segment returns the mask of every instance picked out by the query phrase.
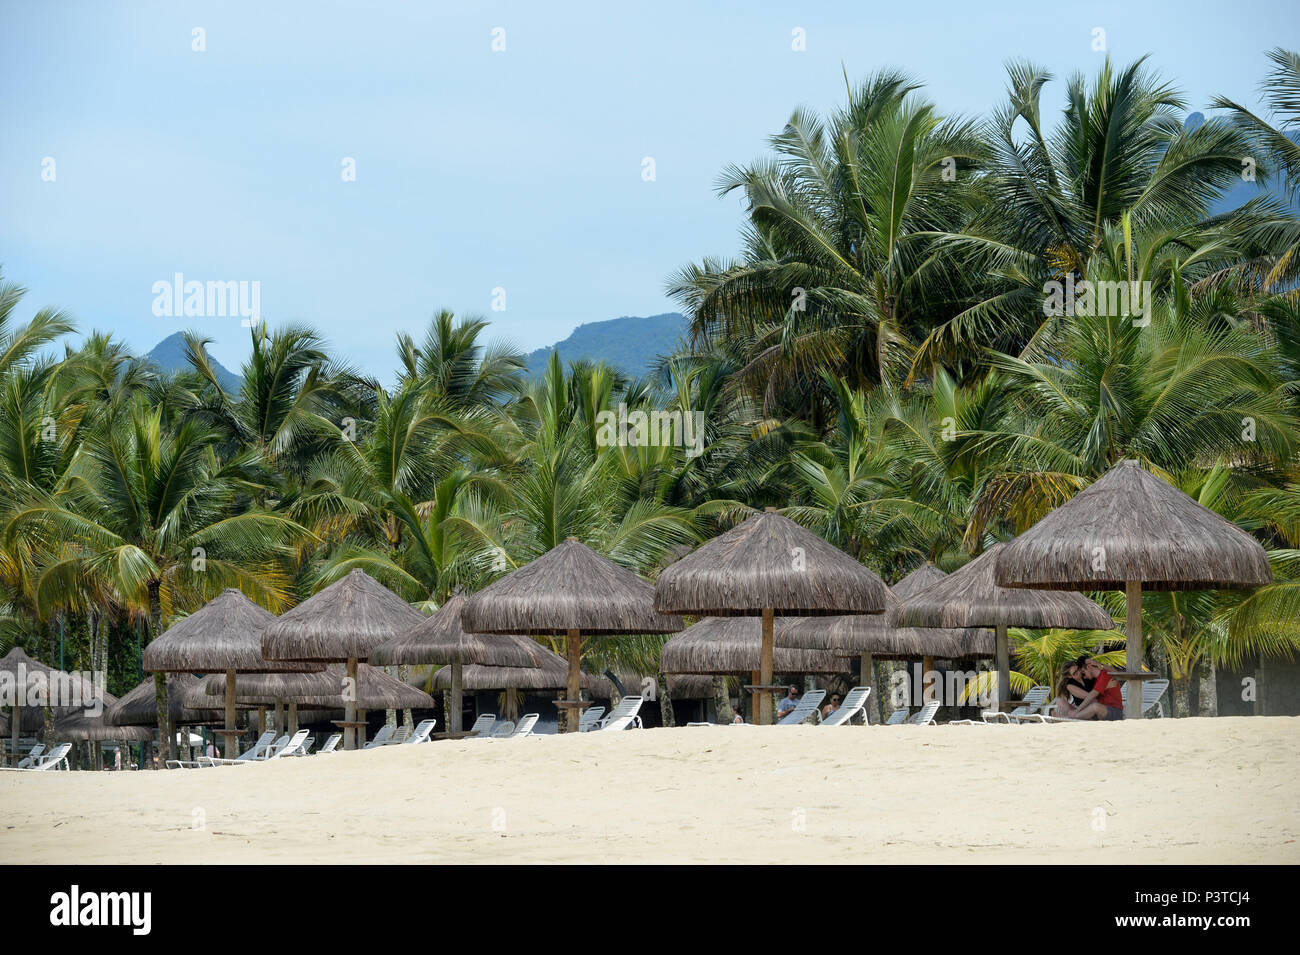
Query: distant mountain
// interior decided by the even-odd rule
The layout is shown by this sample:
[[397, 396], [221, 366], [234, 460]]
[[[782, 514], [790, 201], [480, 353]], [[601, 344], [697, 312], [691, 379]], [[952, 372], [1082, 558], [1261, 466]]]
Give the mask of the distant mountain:
[[648, 373], [659, 356], [674, 353], [687, 330], [687, 321], [680, 313], [665, 313], [648, 317], [624, 317], [580, 325], [565, 339], [555, 345], [538, 349], [528, 356], [527, 366], [530, 376], [541, 376], [552, 351], [558, 350], [562, 361], [566, 364], [578, 360], [602, 361], [635, 378]]
[[[184, 334], [178, 331], [157, 344], [146, 356], [164, 371], [173, 372], [190, 368], [186, 356]], [[226, 391], [237, 391], [242, 384], [242, 378], [224, 367], [209, 352], [208, 357], [217, 375], [219, 383]]]

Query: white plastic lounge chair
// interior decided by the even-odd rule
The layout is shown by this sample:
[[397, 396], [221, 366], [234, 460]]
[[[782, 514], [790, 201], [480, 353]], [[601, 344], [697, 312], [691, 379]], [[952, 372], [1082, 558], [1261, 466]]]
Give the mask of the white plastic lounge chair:
[[6, 767], [3, 771], [11, 771], [32, 772], [57, 770], [61, 765], [65, 770], [70, 769], [66, 755], [71, 751], [71, 743], [63, 743], [55, 746], [53, 750], [37, 756], [35, 761], [29, 766]]
[[532, 735], [533, 728], [539, 719], [539, 714], [535, 713], [530, 713], [523, 716], [509, 738], [524, 738]]
[[493, 728], [489, 738], [498, 739], [509, 738], [515, 729], [515, 723], [509, 720], [505, 720]]
[[397, 728], [391, 737], [386, 741], [385, 745], [397, 745], [405, 743], [411, 734], [412, 730], [404, 725]]
[[634, 725], [638, 728], [642, 728], [642, 723], [638, 714], [643, 702], [643, 696], [624, 696], [619, 704], [603, 719], [598, 722], [597, 731], [615, 731], [624, 730]]
[[[1160, 701], [1169, 684], [1169, 680], [1160, 679], [1148, 681], [1142, 681], [1142, 693], [1141, 712], [1143, 719], [1147, 717], [1148, 711], [1154, 709], [1157, 716], [1163, 718], [1164, 714], [1162, 705]], [[1121, 689], [1122, 698], [1126, 701], [1129, 683], [1125, 682]]]
[[907, 725], [937, 725], [934, 717], [940, 706], [939, 701], [932, 701], [924, 704], [917, 713], [907, 720]]
[[318, 750], [317, 755], [336, 752], [339, 745], [342, 739], [342, 733], [336, 732], [327, 738], [326, 742], [322, 748]]
[[472, 725], [469, 731], [470, 735], [468, 738], [488, 738], [496, 721], [495, 714], [480, 714]]
[[813, 717], [819, 712], [820, 705], [826, 694], [825, 690], [809, 690], [802, 695], [794, 709], [778, 721], [776, 725], [798, 725]]
[[579, 732], [587, 732], [595, 728], [600, 721], [605, 712], [604, 706], [594, 706], [585, 710], [581, 716], [579, 728]]
[[272, 746], [275, 740], [275, 734], [269, 731], [262, 734], [252, 748], [234, 759], [227, 759], [216, 757], [200, 756], [195, 762], [198, 767], [214, 767], [220, 765], [242, 765], [260, 759], [268, 747]]
[[27, 756], [20, 760], [16, 765], [17, 768], [24, 769], [33, 767], [39, 758], [45, 751], [45, 746], [41, 743], [36, 743], [32, 747]]
[[894, 710], [886, 721], [884, 725], [902, 725], [908, 722], [910, 710], [906, 707]]
[[277, 740], [277, 745], [273, 746], [262, 758], [263, 761], [273, 760], [289, 755], [296, 755], [309, 735], [310, 730], [300, 730], [281, 745]]
[[821, 724], [830, 726], [849, 725], [852, 718], [865, 709], [865, 705], [870, 693], [870, 687], [855, 687], [846, 694], [839, 709], [822, 719]]
[[428, 742], [431, 733], [436, 724], [436, 719], [428, 719], [420, 722], [414, 729], [408, 738], [403, 741], [403, 745], [411, 745], [424, 743]]
[[386, 724], [377, 732], [372, 740], [364, 745], [363, 749], [370, 749], [379, 747], [387, 744], [394, 734], [395, 728]]
[[1027, 720], [1037, 720], [1042, 716], [1044, 706], [1051, 706], [1047, 699], [1050, 689], [1042, 685], [1035, 685], [1026, 692], [1019, 705], [1013, 710], [1008, 712], [993, 710], [982, 711], [980, 719], [968, 719], [950, 720], [948, 725], [990, 725], [996, 723], [1008, 724], [1021, 722]]
[[71, 743], [62, 743], [55, 746], [53, 750], [39, 756], [33, 765], [28, 771], [42, 771], [57, 770], [61, 765], [64, 770], [70, 770], [67, 756], [71, 749]]

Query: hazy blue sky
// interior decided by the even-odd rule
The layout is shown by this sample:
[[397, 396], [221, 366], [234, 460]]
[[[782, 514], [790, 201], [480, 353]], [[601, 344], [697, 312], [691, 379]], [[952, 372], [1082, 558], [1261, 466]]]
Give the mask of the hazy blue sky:
[[[436, 308], [487, 315], [498, 333], [529, 349], [556, 341], [581, 322], [672, 310], [664, 278], [688, 261], [735, 251], [740, 202], [715, 198], [712, 185], [722, 165], [756, 158], [796, 105], [832, 109], [844, 99], [842, 67], [854, 81], [887, 64], [922, 77], [930, 97], [949, 113], [980, 114], [1002, 98], [1005, 60], [1028, 56], [1058, 75], [1045, 100], [1058, 111], [1065, 77], [1100, 65], [1092, 29], [1102, 27], [1109, 52], [1121, 64], [1145, 53], [1201, 109], [1216, 92], [1253, 103], [1271, 45], [1300, 46], [1300, 5], [1293, 0], [1232, 6], [1211, 2], [1058, 4], [1036, 2], [650, 3], [256, 2], [5, 2], [0, 37], [4, 132], [0, 139], [0, 258], [6, 277], [30, 288], [19, 318], [48, 303], [69, 309], [84, 328], [110, 329], [141, 350], [182, 327], [197, 327], [217, 340], [215, 356], [236, 370], [247, 340], [238, 318], [155, 317], [152, 286], [180, 271], [189, 280], [259, 280], [262, 312], [272, 323], [308, 319], [359, 365], [388, 378], [397, 331], [421, 332]], [[341, 181], [344, 156], [356, 161], [356, 182]], [[505, 288], [505, 311], [492, 311], [494, 287]], [[642, 179], [643, 158], [654, 157], [656, 180]], [[806, 51], [791, 49], [794, 29], [806, 31]], [[54, 158], [55, 181], [41, 179], [45, 157]], [[194, 28], [203, 29], [206, 51], [192, 50]], [[497, 27], [504, 29], [505, 52], [491, 49]]]

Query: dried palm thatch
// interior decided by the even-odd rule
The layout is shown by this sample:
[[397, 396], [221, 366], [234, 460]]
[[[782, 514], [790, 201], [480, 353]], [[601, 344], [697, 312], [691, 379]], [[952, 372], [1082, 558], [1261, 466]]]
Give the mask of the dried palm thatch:
[[363, 571], [356, 569], [279, 617], [262, 632], [262, 653], [268, 660], [339, 662], [351, 659], [365, 660], [372, 648], [408, 632], [425, 619], [418, 611]]
[[1138, 461], [1125, 460], [1007, 545], [997, 559], [995, 577], [1000, 586], [1066, 590], [1124, 590], [1129, 582], [1140, 582], [1145, 591], [1252, 588], [1272, 582], [1272, 572], [1263, 546], [1245, 531], [1141, 467]]
[[288, 670], [305, 671], [321, 668], [319, 664], [268, 661], [262, 654], [262, 636], [267, 627], [276, 621], [276, 617], [244, 596], [238, 589], [228, 588], [197, 611], [176, 622], [144, 649], [143, 670], [154, 672], [211, 673], [232, 670], [242, 673], [279, 672]]
[[424, 664], [473, 664], [503, 667], [529, 667], [538, 665], [539, 656], [533, 648], [541, 649], [535, 642], [513, 634], [468, 633], [462, 628], [461, 619], [466, 597], [456, 594], [449, 598], [438, 611], [398, 638], [375, 647], [368, 658], [371, 665]]
[[[830, 617], [806, 617], [789, 620], [777, 640], [777, 645], [796, 646], [811, 649], [829, 649], [856, 656], [865, 654], [882, 659], [909, 659], [928, 656], [943, 659], [970, 659], [993, 656], [994, 638], [987, 630], [973, 627], [952, 628], [894, 627], [885, 615], [855, 614]], [[890, 612], [906, 600], [948, 576], [928, 561], [887, 591], [886, 601]]]
[[[66, 701], [66, 705], [62, 704], [49, 707], [55, 719], [79, 713], [87, 706], [93, 706], [96, 699], [102, 698], [106, 701], [113, 698], [79, 674], [65, 672], [38, 662], [15, 645], [0, 661], [0, 687], [14, 694], [13, 700], [22, 696], [33, 703], [19, 707], [5, 706], [0, 714], [0, 736], [10, 736], [16, 732], [22, 734], [38, 734], [44, 731], [45, 706], [36, 704], [37, 699], [44, 702]], [[17, 726], [11, 715], [15, 709], [18, 713]], [[25, 688], [20, 695], [19, 687]]]
[[[147, 678], [104, 711], [104, 722], [113, 726], [157, 726], [157, 711], [154, 678]], [[167, 681], [169, 720], [171, 726], [217, 724], [223, 722], [223, 715], [215, 702], [212, 708], [192, 708], [185, 705], [186, 692], [198, 683], [198, 678], [188, 674], [168, 674]]]
[[786, 517], [771, 511], [754, 515], [663, 570], [655, 586], [655, 606], [663, 613], [707, 614], [711, 616], [758, 615], [767, 608], [782, 616], [882, 613], [886, 610], [887, 588], [877, 575], [837, 548]]
[[[236, 700], [242, 704], [271, 705], [281, 703], [332, 709], [344, 708], [346, 701], [344, 697], [346, 670], [339, 666], [330, 666], [322, 673], [264, 674], [247, 677], [236, 689]], [[356, 706], [362, 709], [383, 709], [428, 708], [434, 706], [433, 698], [375, 667], [362, 664], [357, 668]], [[201, 692], [212, 698], [224, 700], [225, 683], [214, 675], [202, 681]]]
[[999, 543], [953, 573], [917, 594], [905, 600], [887, 616], [891, 625], [917, 627], [1012, 627], [1111, 630], [1115, 622], [1099, 605], [1077, 593], [1030, 590], [1001, 587], [995, 582], [994, 571], [1000, 554], [1007, 545]]
[[[463, 665], [461, 678], [463, 690], [474, 691], [512, 689], [523, 690], [566, 690], [568, 679], [567, 667], [561, 662], [560, 666], [529, 667], [525, 668]], [[434, 674], [432, 684], [436, 689], [445, 690], [451, 687], [451, 667], [444, 667]], [[581, 673], [581, 687], [586, 690], [592, 686], [592, 679], [587, 673]]]
[[641, 633], [671, 633], [681, 629], [684, 623], [677, 617], [663, 615], [655, 611], [653, 587], [635, 573], [624, 568], [572, 537], [536, 559], [468, 598], [462, 610], [462, 627], [472, 633], [555, 635], [577, 630], [587, 635], [617, 635]]
[[[707, 617], [668, 640], [661, 651], [661, 667], [664, 673], [706, 675], [749, 674], [760, 671], [762, 640], [762, 621], [752, 617]], [[775, 623], [776, 643], [773, 658], [773, 671], [779, 673], [802, 674], [829, 674], [846, 672], [848, 668], [846, 661], [825, 650], [796, 649], [782, 646], [783, 631], [791, 622], [779, 618]]]
[[62, 740], [149, 742], [154, 738], [154, 730], [144, 726], [118, 726], [108, 723], [105, 718], [106, 712], [96, 716], [87, 716], [83, 710], [64, 716], [55, 723], [55, 736]]

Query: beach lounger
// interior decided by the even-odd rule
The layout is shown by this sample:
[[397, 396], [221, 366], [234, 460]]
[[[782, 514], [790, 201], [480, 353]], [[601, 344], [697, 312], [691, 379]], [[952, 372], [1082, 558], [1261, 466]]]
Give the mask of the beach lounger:
[[404, 744], [411, 734], [412, 730], [406, 726], [402, 726], [397, 728], [392, 736], [386, 741], [385, 745], [397, 745]]
[[509, 738], [516, 728], [516, 724], [512, 721], [506, 719], [494, 727], [489, 738], [498, 739]]
[[826, 694], [825, 690], [811, 690], [804, 693], [793, 710], [778, 721], [776, 725], [798, 725], [818, 714], [820, 705]]
[[310, 730], [300, 730], [281, 744], [278, 740], [276, 745], [272, 746], [260, 760], [264, 761], [278, 759], [285, 756], [296, 755], [309, 735]]
[[587, 732], [595, 728], [601, 719], [605, 712], [604, 706], [594, 706], [585, 710], [581, 716], [579, 728], [579, 732]]
[[894, 710], [886, 720], [885, 725], [902, 725], [908, 722], [910, 711], [907, 707]]
[[495, 714], [480, 714], [473, 723], [469, 731], [469, 738], [488, 738], [496, 721]]
[[403, 745], [412, 745], [428, 742], [431, 733], [436, 724], [436, 719], [428, 719], [420, 722], [414, 729], [408, 738], [403, 741]]
[[907, 725], [937, 725], [934, 717], [940, 706], [939, 701], [932, 701], [924, 704], [917, 713], [907, 720]]
[[45, 746], [41, 743], [35, 743], [27, 755], [16, 764], [17, 768], [24, 769], [33, 767], [38, 759], [45, 751]]
[[327, 738], [326, 742], [322, 748], [318, 750], [317, 755], [336, 752], [339, 745], [342, 739], [342, 733], [336, 732]]
[[273, 732], [268, 731], [262, 734], [252, 748], [234, 759], [227, 759], [216, 757], [200, 756], [195, 762], [198, 767], [214, 767], [220, 765], [243, 765], [258, 760], [266, 749], [274, 743], [275, 737]]
[[539, 714], [535, 713], [530, 713], [523, 716], [509, 738], [524, 738], [532, 735], [533, 728], [539, 720]]
[[1008, 724], [1021, 722], [1027, 719], [1037, 720], [1041, 714], [1045, 705], [1049, 705], [1047, 699], [1051, 689], [1042, 685], [1034, 685], [1024, 696], [1017, 707], [1008, 713], [995, 710], [982, 711], [979, 720], [971, 719], [951, 720], [948, 725], [990, 725], [996, 723]]
[[362, 749], [371, 749], [386, 745], [393, 735], [395, 728], [386, 724], [377, 732], [372, 740], [364, 745]]
[[835, 726], [842, 725], [849, 725], [851, 719], [859, 713], [863, 712], [870, 693], [870, 687], [855, 687], [844, 697], [840, 708], [821, 720], [821, 725]]
[[28, 766], [5, 767], [2, 771], [17, 771], [26, 772], [49, 771], [58, 769], [61, 765], [65, 770], [70, 769], [67, 756], [71, 749], [71, 743], [63, 743], [55, 746], [53, 750], [37, 756], [34, 762]]
[[609, 715], [597, 723], [596, 731], [616, 731], [625, 730], [634, 725], [638, 728], [643, 728], [638, 713], [644, 701], [642, 696], [625, 696]]
[[[1162, 705], [1160, 701], [1169, 685], [1169, 681], [1164, 679], [1143, 681], [1141, 685], [1142, 693], [1141, 714], [1145, 718], [1150, 710], [1154, 709], [1157, 716], [1163, 718], [1164, 714]], [[1126, 703], [1129, 684], [1127, 681], [1121, 688], [1121, 694]]]

